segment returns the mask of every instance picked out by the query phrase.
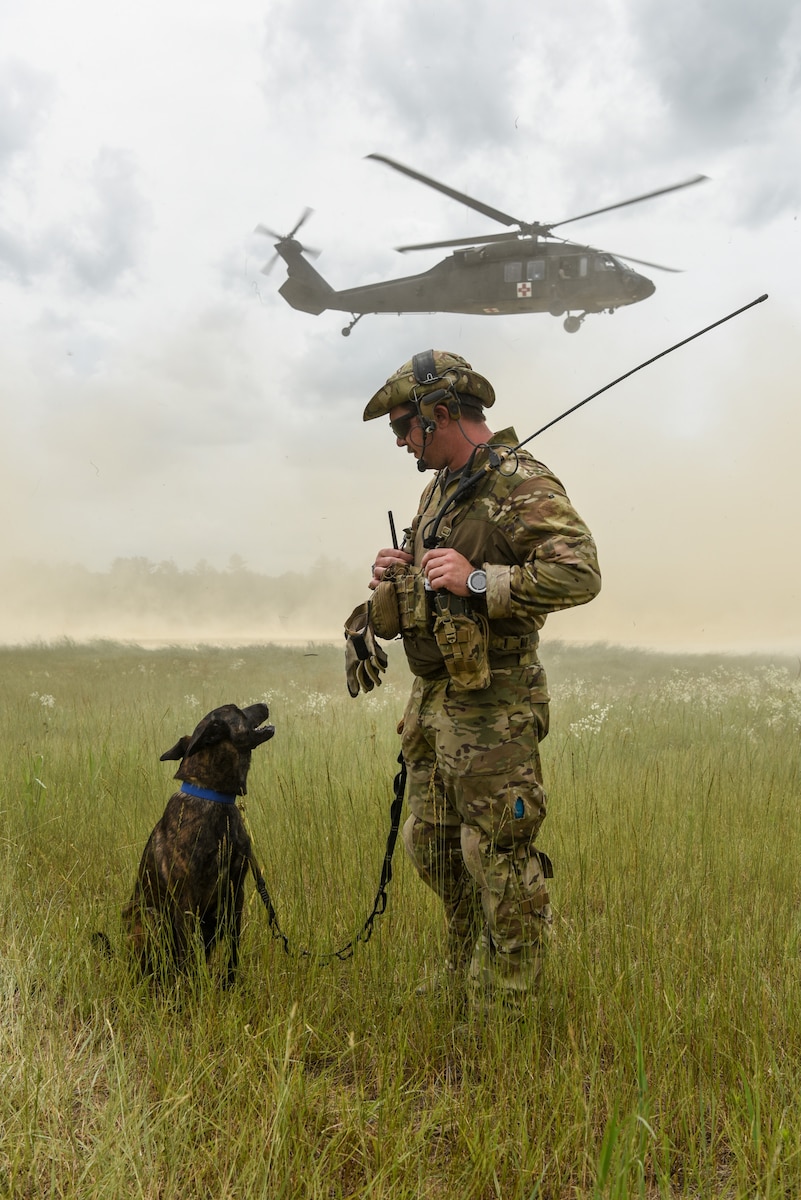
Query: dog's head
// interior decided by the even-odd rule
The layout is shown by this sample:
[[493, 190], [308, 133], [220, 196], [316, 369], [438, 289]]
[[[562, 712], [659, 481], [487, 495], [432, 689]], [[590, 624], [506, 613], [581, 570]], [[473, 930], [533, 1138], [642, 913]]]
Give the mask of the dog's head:
[[174, 778], [227, 794], [245, 795], [252, 750], [271, 738], [275, 731], [273, 726], [265, 723], [269, 715], [268, 705], [254, 704], [242, 709], [233, 704], [228, 704], [211, 711], [199, 723], [191, 736], [185, 734], [172, 748], [161, 755], [161, 761], [181, 761]]

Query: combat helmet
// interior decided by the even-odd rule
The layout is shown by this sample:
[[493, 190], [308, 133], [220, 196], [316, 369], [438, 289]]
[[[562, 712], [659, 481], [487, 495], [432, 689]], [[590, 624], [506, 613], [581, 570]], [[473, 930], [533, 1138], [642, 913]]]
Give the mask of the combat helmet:
[[364, 410], [363, 419], [367, 421], [386, 415], [394, 408], [410, 402], [420, 411], [431, 413], [435, 404], [446, 403], [453, 417], [459, 417], [461, 403], [485, 408], [493, 405], [495, 400], [494, 389], [487, 379], [473, 370], [470, 363], [460, 356], [449, 352], [430, 350], [416, 355], [393, 373], [371, 399]]

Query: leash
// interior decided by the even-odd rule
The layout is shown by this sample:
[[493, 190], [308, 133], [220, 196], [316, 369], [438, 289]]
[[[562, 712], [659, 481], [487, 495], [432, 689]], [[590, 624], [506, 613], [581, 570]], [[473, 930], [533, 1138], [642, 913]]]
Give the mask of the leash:
[[[348, 943], [336, 950], [317, 956], [318, 965], [328, 965], [335, 959], [345, 961], [352, 957], [357, 943], [370, 941], [376, 918], [385, 912], [388, 902], [387, 889], [392, 878], [392, 861], [399, 831], [407, 774], [406, 766], [401, 752], [397, 758], [400, 768], [393, 780], [393, 798], [390, 808], [390, 824], [378, 887], [371, 912], [360, 929]], [[313, 958], [313, 953], [306, 948], [293, 951], [288, 938], [282, 930], [264, 879], [252, 853], [249, 863], [257, 891], [265, 907], [272, 936], [281, 941], [285, 952], [289, 955], [294, 953], [300, 958]]]

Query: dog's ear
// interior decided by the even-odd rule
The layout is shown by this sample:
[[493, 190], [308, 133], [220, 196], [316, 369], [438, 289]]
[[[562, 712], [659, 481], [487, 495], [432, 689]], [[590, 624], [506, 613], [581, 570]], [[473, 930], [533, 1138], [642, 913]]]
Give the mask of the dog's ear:
[[190, 741], [189, 735], [184, 735], [171, 749], [163, 753], [160, 757], [160, 761], [179, 761], [183, 759]]
[[223, 741], [231, 741], [231, 731], [228, 723], [218, 718], [212, 718], [193, 733], [191, 739], [186, 739], [187, 743], [182, 757], [190, 756], [198, 753], [202, 750], [218, 744]]

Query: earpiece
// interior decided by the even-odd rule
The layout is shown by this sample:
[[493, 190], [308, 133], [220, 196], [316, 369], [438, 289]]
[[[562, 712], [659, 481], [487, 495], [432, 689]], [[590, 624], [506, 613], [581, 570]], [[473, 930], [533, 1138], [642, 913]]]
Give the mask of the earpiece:
[[458, 420], [461, 414], [461, 407], [458, 396], [450, 382], [447, 388], [439, 388], [418, 399], [417, 404], [422, 422], [432, 422], [430, 432], [435, 428], [434, 419], [434, 412], [437, 406], [445, 404], [452, 418]]
[[435, 362], [433, 349], [413, 356], [412, 363], [412, 371], [417, 384], [422, 386], [442, 381], [447, 385], [429, 392], [422, 397], [418, 397], [416, 387], [412, 393], [420, 419], [422, 430], [425, 436], [431, 435], [437, 428], [434, 416], [435, 408], [441, 404], [445, 404], [451, 417], [457, 421], [461, 415], [461, 405], [453, 383], [452, 376], [438, 374]]

